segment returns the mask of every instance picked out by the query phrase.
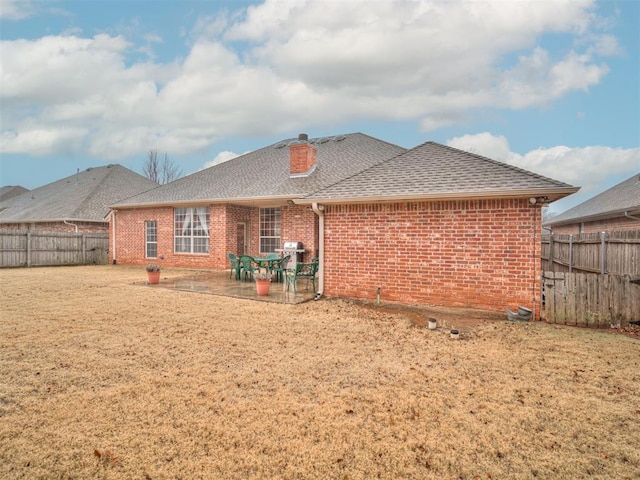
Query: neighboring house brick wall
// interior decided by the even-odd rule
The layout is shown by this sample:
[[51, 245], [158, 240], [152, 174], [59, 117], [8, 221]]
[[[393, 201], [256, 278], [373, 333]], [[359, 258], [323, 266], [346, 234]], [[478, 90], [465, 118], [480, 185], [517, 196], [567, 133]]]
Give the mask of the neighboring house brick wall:
[[363, 205], [326, 205], [325, 225], [324, 293], [330, 296], [347, 297], [374, 300], [380, 285], [382, 301], [468, 307], [502, 311], [507, 307], [513, 309], [520, 305], [532, 308], [535, 299], [536, 317], [539, 313], [540, 286], [541, 214], [539, 206], [531, 206], [527, 200], [499, 200], [451, 201]]
[[36, 222], [0, 224], [0, 229], [15, 231], [32, 231], [49, 232], [72, 233], [76, 233], [76, 225], [78, 233], [107, 233], [108, 227], [109, 226], [107, 222], [80, 222], [70, 221], [73, 225], [66, 224], [62, 222]]
[[640, 220], [636, 220], [624, 217], [619, 217], [602, 220], [589, 222], [553, 226], [552, 229], [553, 233], [558, 234], [569, 234], [590, 233], [606, 231], [635, 230], [640, 229]]

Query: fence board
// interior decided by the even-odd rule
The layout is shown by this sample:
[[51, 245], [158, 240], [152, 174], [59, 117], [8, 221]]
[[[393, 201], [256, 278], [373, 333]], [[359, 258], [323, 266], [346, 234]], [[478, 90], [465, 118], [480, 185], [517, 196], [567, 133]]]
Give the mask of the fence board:
[[570, 325], [577, 325], [576, 306], [576, 276], [574, 275], [565, 275], [565, 324]]
[[548, 271], [559, 271], [583, 273], [602, 273], [602, 262], [604, 257], [606, 273], [640, 275], [640, 230], [606, 232], [603, 253], [602, 234], [598, 232], [572, 235], [543, 235], [542, 242], [542, 269]]
[[0, 231], [0, 267], [42, 266], [61, 265], [108, 264], [108, 234], [92, 234], [31, 231]]
[[585, 278], [587, 296], [587, 307], [589, 311], [590, 315], [590, 323], [589, 321], [591, 327], [598, 327], [601, 318], [599, 308], [598, 302], [599, 296], [599, 276], [596, 275], [588, 281], [586, 277]]
[[623, 325], [640, 320], [640, 276], [601, 274], [582, 274], [546, 271], [543, 275], [544, 295], [543, 316], [546, 321], [551, 323], [595, 327], [607, 327], [618, 324]]

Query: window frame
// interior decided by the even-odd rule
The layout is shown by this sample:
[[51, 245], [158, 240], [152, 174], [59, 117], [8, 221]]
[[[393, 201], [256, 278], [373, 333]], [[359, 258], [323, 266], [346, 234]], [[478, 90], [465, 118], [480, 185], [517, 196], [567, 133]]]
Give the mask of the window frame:
[[200, 206], [198, 207], [184, 207], [174, 208], [174, 253], [178, 254], [199, 255], [208, 255], [210, 252], [210, 206]]
[[[145, 220], [145, 258], [154, 259], [158, 259], [158, 233], [157, 220]], [[155, 246], [155, 255], [150, 255], [150, 246]], [[154, 237], [150, 240], [150, 234]]]
[[276, 248], [277, 249], [281, 248], [281, 237], [282, 215], [282, 211], [280, 207], [270, 207], [266, 208], [259, 208], [259, 236], [258, 234], [259, 251], [261, 254], [274, 253]]

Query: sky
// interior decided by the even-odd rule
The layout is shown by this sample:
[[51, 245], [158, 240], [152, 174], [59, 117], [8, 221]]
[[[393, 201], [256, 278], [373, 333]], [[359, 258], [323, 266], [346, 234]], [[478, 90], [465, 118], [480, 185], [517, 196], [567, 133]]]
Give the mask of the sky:
[[533, 1], [327, 0], [206, 1], [202, 0], [0, 0], [0, 185], [20, 185], [30, 190], [91, 167], [117, 163], [140, 173], [151, 149], [165, 156], [188, 174], [301, 133], [314, 137], [360, 132], [408, 148], [433, 141], [481, 154], [582, 188], [578, 193], [552, 204], [550, 210], [558, 214], [640, 172], [640, 1], [538, 0]]

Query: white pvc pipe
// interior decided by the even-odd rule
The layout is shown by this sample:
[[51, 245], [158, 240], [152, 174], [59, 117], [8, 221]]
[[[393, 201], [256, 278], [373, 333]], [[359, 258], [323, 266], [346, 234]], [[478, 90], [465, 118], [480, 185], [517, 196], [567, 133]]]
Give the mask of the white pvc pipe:
[[112, 224], [112, 238], [113, 236], [112, 247], [113, 254], [112, 263], [116, 265], [116, 214], [117, 210], [112, 210], [111, 212]]
[[75, 224], [71, 223], [66, 220], [63, 220], [63, 223], [67, 225], [73, 226], [75, 229], [75, 233], [78, 233], [78, 228], [77, 224]]
[[318, 215], [319, 219], [319, 243], [318, 247], [319, 251], [318, 260], [319, 264], [318, 273], [318, 288], [317, 293], [315, 299], [317, 300], [322, 297], [324, 290], [324, 266], [323, 268], [324, 260], [324, 206], [318, 205], [315, 201], [312, 205], [313, 212]]

